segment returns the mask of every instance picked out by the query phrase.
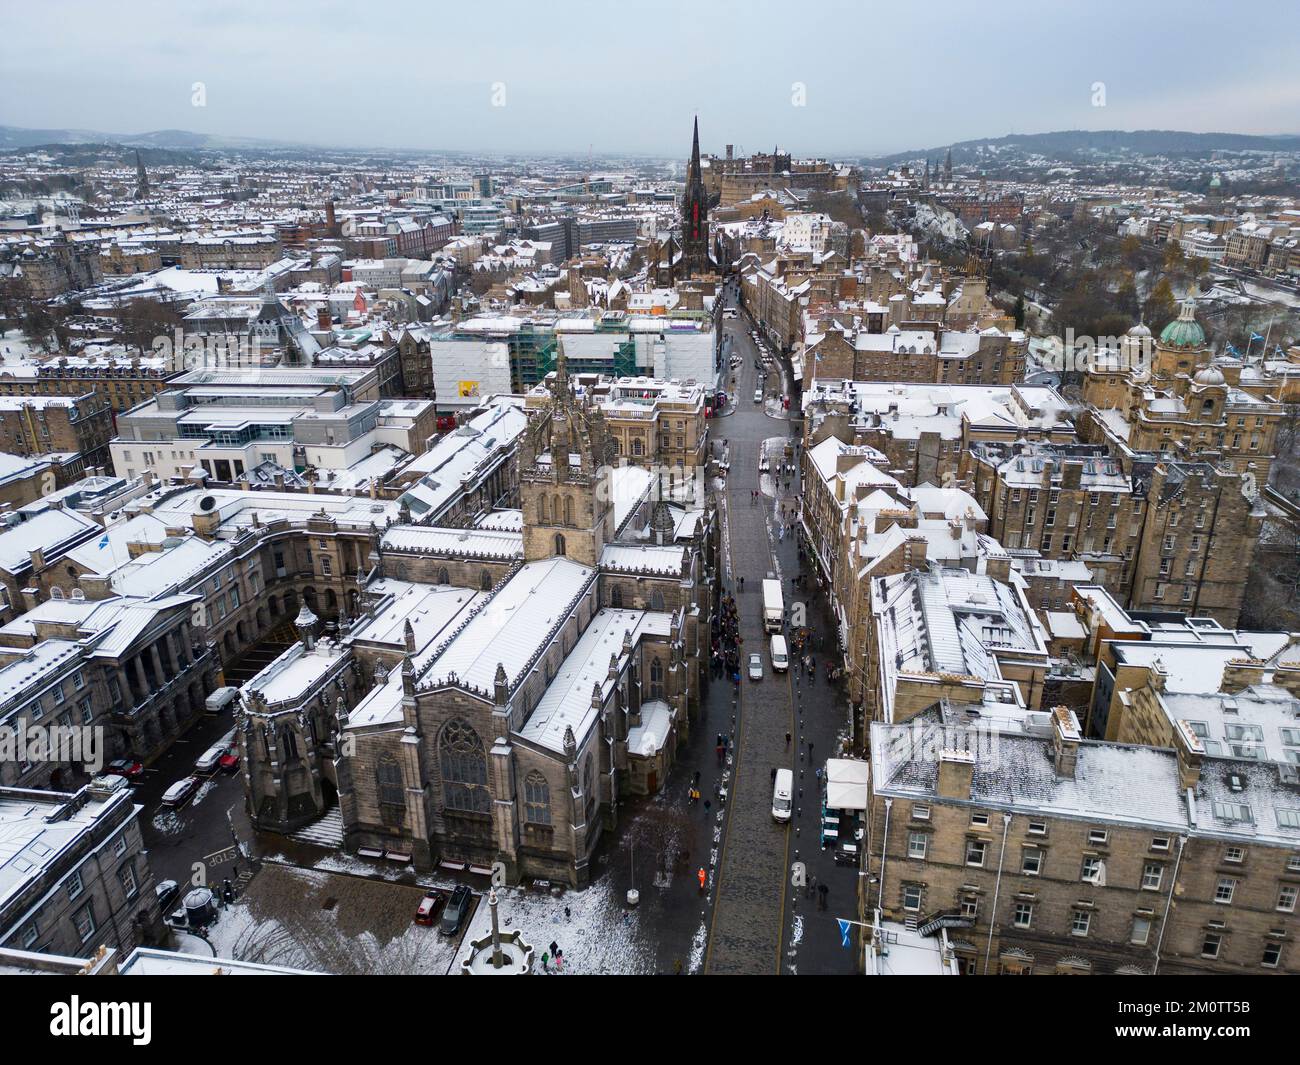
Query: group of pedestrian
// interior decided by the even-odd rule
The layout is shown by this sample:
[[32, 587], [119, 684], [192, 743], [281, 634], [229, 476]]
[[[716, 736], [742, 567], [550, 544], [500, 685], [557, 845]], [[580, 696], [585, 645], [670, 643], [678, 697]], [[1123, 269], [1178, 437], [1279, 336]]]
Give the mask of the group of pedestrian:
[[[711, 654], [711, 672], [714, 677], [720, 677], [725, 673], [738, 688], [740, 683], [740, 650], [743, 640], [739, 633], [739, 618], [734, 596], [729, 594], [723, 597], [718, 617], [714, 618]], [[743, 592], [743, 577], [738, 582], [738, 589]]]
[[552, 940], [547, 951], [542, 953], [541, 960], [544, 973], [552, 971], [551, 966], [554, 965], [554, 971], [559, 972], [563, 970], [564, 962], [563, 952], [556, 942]]

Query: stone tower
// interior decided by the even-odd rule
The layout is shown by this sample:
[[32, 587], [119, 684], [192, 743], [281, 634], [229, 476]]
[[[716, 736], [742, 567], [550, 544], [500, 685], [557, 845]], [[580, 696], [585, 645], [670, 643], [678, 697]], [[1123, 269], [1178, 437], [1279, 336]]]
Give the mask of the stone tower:
[[686, 185], [682, 203], [682, 229], [683, 273], [688, 277], [711, 273], [712, 269], [709, 253], [708, 200], [702, 176], [698, 134], [698, 118], [695, 118], [692, 152], [686, 176]]
[[614, 539], [614, 504], [610, 465], [615, 446], [599, 409], [577, 398], [568, 375], [562, 337], [557, 337], [557, 364], [548, 401], [532, 413], [520, 450], [520, 493], [524, 524], [524, 556], [529, 562], [562, 555], [586, 566], [596, 566], [604, 545]]
[[149, 191], [149, 183], [147, 173], [139, 151], [137, 148], [136, 153], [136, 161], [137, 165], [136, 170], [137, 177], [136, 198], [141, 199], [147, 198]]

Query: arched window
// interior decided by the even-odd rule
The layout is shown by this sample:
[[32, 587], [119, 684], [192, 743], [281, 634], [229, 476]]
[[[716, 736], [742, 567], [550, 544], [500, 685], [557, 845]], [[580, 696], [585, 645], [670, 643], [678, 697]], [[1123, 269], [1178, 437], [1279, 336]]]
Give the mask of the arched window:
[[286, 726], [281, 729], [280, 747], [281, 761], [296, 759], [298, 755], [297, 737], [293, 730]]
[[561, 516], [563, 512], [561, 497], [557, 494], [553, 496], [552, 505], [552, 524], [561, 524]]
[[490, 794], [487, 785], [487, 765], [482, 743], [473, 728], [464, 719], [454, 719], [445, 726], [439, 740], [439, 754], [443, 788], [444, 804], [448, 809], [478, 813], [488, 813], [490, 808]]
[[490, 571], [483, 569], [480, 575], [480, 586], [482, 591], [490, 591], [492, 587], [492, 579]]
[[585, 765], [583, 783], [583, 788], [585, 799], [585, 809], [588, 822], [592, 819], [599, 799], [596, 785], [595, 760], [593, 756], [587, 760]]
[[527, 823], [550, 826], [552, 823], [549, 788], [546, 778], [538, 771], [534, 770], [527, 775], [524, 785], [524, 818]]
[[376, 781], [382, 820], [386, 823], [400, 822], [404, 817], [405, 807], [405, 791], [400, 766], [396, 758], [391, 755], [384, 755], [376, 766]]
[[641, 438], [633, 438], [631, 447], [632, 455], [636, 457], [642, 456], [644, 452], [644, 448]]
[[540, 524], [546, 524], [548, 520], [547, 509], [547, 497], [543, 494], [538, 497], [537, 511], [538, 515], [538, 520]]
[[555, 548], [555, 554], [558, 556], [564, 556], [566, 552], [565, 549], [566, 545], [564, 535], [557, 533], [554, 538]]
[[449, 584], [449, 573], [446, 567], [441, 567], [438, 572], [438, 585], [445, 585]]
[[662, 612], [665, 607], [664, 593], [661, 589], [656, 588], [652, 590], [650, 598], [650, 608], [654, 611]]
[[566, 525], [571, 526], [575, 525], [574, 518], [573, 501], [571, 497], [566, 497], [564, 501], [564, 520]]
[[622, 608], [624, 603], [622, 586], [616, 584], [611, 587], [610, 596], [610, 606], [616, 608]]
[[664, 672], [660, 659], [656, 657], [651, 660], [650, 669], [650, 693], [651, 699], [664, 699], [664, 686], [663, 682]]

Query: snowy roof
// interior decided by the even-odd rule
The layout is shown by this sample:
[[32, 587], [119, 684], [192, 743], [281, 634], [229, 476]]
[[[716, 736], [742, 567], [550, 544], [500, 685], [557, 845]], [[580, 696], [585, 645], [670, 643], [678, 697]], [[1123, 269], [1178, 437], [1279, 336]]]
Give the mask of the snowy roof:
[[625, 631], [632, 631], [634, 644], [647, 618], [658, 619], [659, 628], [670, 621], [670, 615], [656, 615], [637, 610], [603, 609], [598, 612], [561, 665], [519, 733], [522, 737], [556, 752], [563, 752], [565, 730], [571, 728], [580, 749], [599, 716], [600, 710], [592, 705], [593, 688], [599, 683], [604, 698], [614, 682], [609, 677], [610, 655], [621, 656]]
[[69, 545], [81, 542], [100, 530], [100, 526], [93, 520], [75, 511], [58, 509], [43, 511], [25, 521], [17, 522], [6, 527], [0, 527], [0, 567], [11, 573], [19, 573], [29, 567], [31, 552], [38, 549], [45, 553], [47, 562], [57, 557], [59, 552]]
[[596, 572], [565, 558], [556, 557], [525, 564], [496, 592], [475, 605], [475, 612], [462, 623], [463, 628], [414, 663], [422, 687], [430, 687], [447, 681], [454, 675], [458, 682], [488, 693], [493, 690], [497, 663], [502, 663], [513, 685], [541, 647], [551, 638], [552, 629], [567, 617], [571, 602], [592, 582]]
[[[1177, 755], [1172, 750], [1085, 740], [1079, 743], [1074, 777], [1058, 775], [1051, 752], [1051, 736], [1000, 731], [989, 741], [996, 744], [996, 756], [977, 754], [969, 797], [972, 804], [1032, 814], [1045, 814], [1094, 822], [1140, 824], [1177, 831], [1187, 825], [1187, 810], [1179, 780]], [[901, 726], [874, 722], [871, 743], [873, 778], [876, 795], [938, 797], [939, 759], [932, 757], [932, 746], [914, 735], [912, 722]], [[933, 710], [921, 715], [922, 726], [940, 727]]]
[[401, 648], [404, 644], [405, 625], [409, 619], [414, 633], [417, 651], [426, 647], [466, 610], [472, 608], [484, 593], [449, 585], [431, 585], [384, 578], [370, 584], [367, 590], [369, 596], [379, 600], [373, 616], [362, 626], [352, 630], [351, 635], [355, 641], [376, 643]]
[[94, 831], [98, 823], [132, 801], [130, 789], [122, 789], [106, 795], [90, 791], [83, 802], [71, 804], [72, 794], [0, 789], [0, 911], [28, 886], [53, 869], [84, 834]]

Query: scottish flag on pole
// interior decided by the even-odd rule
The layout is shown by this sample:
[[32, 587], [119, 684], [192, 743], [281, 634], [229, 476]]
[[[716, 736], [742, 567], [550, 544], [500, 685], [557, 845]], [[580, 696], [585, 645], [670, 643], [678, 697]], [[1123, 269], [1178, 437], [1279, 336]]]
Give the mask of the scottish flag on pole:
[[110, 542], [109, 535], [106, 533], [101, 539], [98, 544], [98, 548], [102, 550], [108, 547]]
[[841, 935], [841, 943], [843, 948], [849, 948], [851, 944], [850, 940], [851, 926], [851, 922], [845, 919], [837, 919]]

